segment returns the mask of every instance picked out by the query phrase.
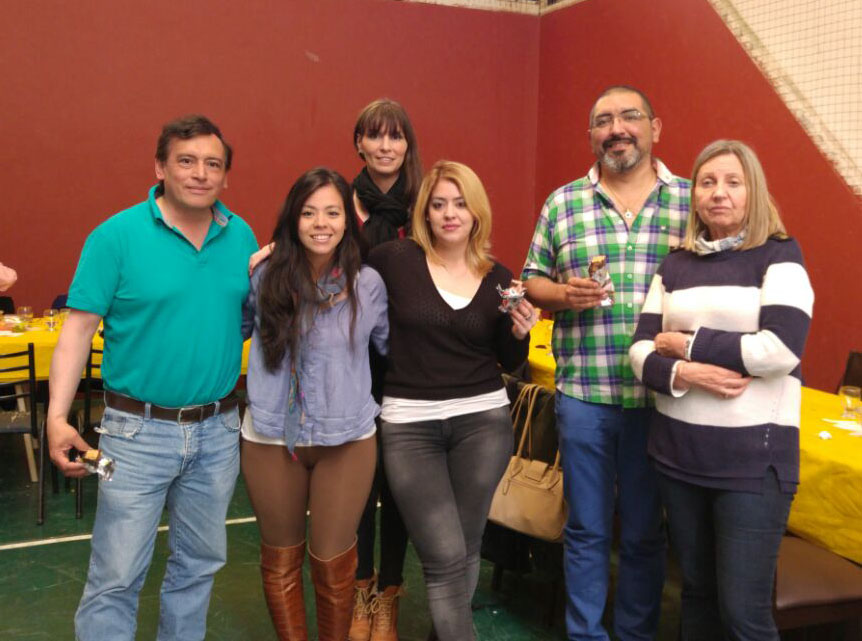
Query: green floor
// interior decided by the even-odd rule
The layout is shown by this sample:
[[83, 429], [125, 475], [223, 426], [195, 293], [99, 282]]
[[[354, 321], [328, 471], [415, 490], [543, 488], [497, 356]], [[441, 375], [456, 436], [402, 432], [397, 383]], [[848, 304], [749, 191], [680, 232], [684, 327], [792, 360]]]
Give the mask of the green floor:
[[[73, 640], [72, 619], [84, 584], [90, 540], [62, 540], [90, 533], [95, 503], [96, 483], [92, 476], [84, 482], [85, 512], [81, 521], [74, 518], [75, 495], [65, 489], [61, 478], [59, 494], [53, 495], [48, 488], [46, 524], [36, 527], [36, 488], [28, 480], [19, 436], [6, 436], [0, 439], [5, 465], [0, 468], [0, 508], [4, 516], [0, 523], [0, 641]], [[263, 600], [258, 569], [258, 534], [255, 522], [241, 522], [253, 515], [241, 479], [227, 517], [236, 522], [228, 524], [229, 561], [216, 578], [208, 619], [208, 640], [275, 640]], [[498, 641], [539, 641], [565, 638], [560, 607], [552, 627], [542, 626], [540, 613], [544, 612], [551, 597], [547, 586], [535, 577], [505, 574], [500, 592], [491, 590], [492, 565], [483, 562], [482, 574], [474, 603], [478, 639]], [[399, 632], [401, 641], [423, 641], [430, 626], [419, 562], [410, 548], [405, 570], [408, 593], [402, 602]], [[151, 570], [141, 596], [138, 639], [155, 639], [158, 612], [158, 590], [166, 559], [166, 534], [160, 533]], [[678, 617], [678, 588], [672, 579], [665, 587], [660, 640], [674, 641]], [[306, 580], [306, 603], [314, 602]]]

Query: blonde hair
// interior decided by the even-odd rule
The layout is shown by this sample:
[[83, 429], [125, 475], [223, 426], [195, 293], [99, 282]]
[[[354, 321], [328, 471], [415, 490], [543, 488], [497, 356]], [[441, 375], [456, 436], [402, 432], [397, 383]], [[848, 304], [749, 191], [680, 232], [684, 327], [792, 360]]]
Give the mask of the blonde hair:
[[411, 236], [433, 262], [443, 263], [434, 248], [434, 238], [427, 217], [429, 203], [433, 189], [441, 180], [448, 180], [456, 185], [474, 219], [467, 247], [467, 262], [471, 270], [479, 276], [485, 276], [493, 267], [493, 259], [490, 253], [491, 211], [489, 199], [480, 180], [473, 170], [464, 164], [452, 161], [442, 160], [437, 162], [425, 176], [421, 184], [412, 215], [412, 227]]
[[768, 191], [766, 178], [761, 164], [753, 150], [741, 141], [733, 140], [717, 140], [706, 146], [695, 160], [692, 176], [692, 193], [686, 233], [682, 247], [690, 251], [694, 251], [696, 238], [702, 233], [708, 229], [696, 212], [696, 195], [698, 174], [704, 164], [716, 157], [729, 154], [736, 156], [742, 166], [747, 195], [743, 228], [746, 234], [742, 243], [734, 249], [741, 250], [750, 249], [764, 244], [769, 237], [787, 238], [787, 233], [774, 201]]

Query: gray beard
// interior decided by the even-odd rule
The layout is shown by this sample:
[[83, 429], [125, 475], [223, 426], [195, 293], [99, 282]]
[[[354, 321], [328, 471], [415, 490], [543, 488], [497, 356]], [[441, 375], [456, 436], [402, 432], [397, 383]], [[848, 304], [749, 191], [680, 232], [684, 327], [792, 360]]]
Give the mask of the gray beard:
[[631, 156], [619, 158], [615, 157], [609, 152], [604, 153], [601, 157], [602, 164], [614, 173], [625, 173], [636, 167], [642, 159], [642, 154], [637, 147], [633, 147]]

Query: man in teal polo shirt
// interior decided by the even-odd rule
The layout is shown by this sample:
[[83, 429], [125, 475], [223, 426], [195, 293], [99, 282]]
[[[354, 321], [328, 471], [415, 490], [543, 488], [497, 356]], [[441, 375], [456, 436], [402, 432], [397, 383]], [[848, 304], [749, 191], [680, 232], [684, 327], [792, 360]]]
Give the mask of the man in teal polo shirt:
[[147, 200], [119, 213], [98, 226], [87, 239], [69, 292], [68, 305], [72, 310], [62, 330], [51, 366], [48, 435], [51, 458], [67, 477], [86, 474], [82, 464], [70, 461], [69, 452], [89, 447], [66, 420], [98, 324], [103, 320], [105, 347], [102, 369], [107, 405], [101, 427], [100, 449], [117, 464], [112, 481], [100, 481], [88, 579], [74, 622], [79, 641], [132, 641], [135, 636], [138, 595], [150, 563], [158, 524], [165, 505], [168, 509], [170, 554], [162, 587], [158, 640], [192, 640], [205, 638], [207, 609], [214, 575], [226, 560], [225, 516], [238, 472], [238, 410], [232, 392], [240, 372], [242, 304], [248, 294], [247, 258], [258, 247], [250, 227], [217, 199], [226, 186], [232, 153], [216, 125], [202, 116], [188, 116], [166, 124], [157, 144], [155, 170], [160, 183], [151, 189]]

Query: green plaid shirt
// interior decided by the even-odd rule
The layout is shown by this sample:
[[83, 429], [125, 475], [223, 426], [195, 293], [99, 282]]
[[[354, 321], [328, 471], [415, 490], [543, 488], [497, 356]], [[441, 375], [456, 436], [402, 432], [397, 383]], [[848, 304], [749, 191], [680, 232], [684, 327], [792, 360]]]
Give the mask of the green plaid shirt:
[[658, 179], [643, 208], [628, 230], [621, 214], [615, 209], [612, 200], [599, 183], [599, 165], [594, 165], [586, 177], [559, 188], [549, 196], [541, 212], [522, 273], [522, 280], [542, 276], [561, 283], [574, 276], [586, 277], [590, 258], [602, 254], [607, 256], [608, 266], [616, 292], [613, 306], [582, 311], [566, 310], [556, 312], [554, 318], [553, 349], [556, 362], [555, 384], [560, 392], [584, 401], [632, 408], [649, 406], [653, 403], [645, 387], [635, 378], [629, 362], [628, 351], [642, 305], [657, 267], [671, 249], [680, 245], [683, 237], [690, 204], [690, 181], [674, 176], [659, 160], [653, 160]]

